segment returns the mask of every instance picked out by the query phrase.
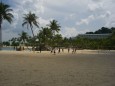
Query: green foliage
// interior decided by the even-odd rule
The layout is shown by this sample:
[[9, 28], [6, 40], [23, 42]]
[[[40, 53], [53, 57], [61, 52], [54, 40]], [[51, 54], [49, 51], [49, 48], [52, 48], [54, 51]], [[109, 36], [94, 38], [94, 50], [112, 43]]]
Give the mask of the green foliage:
[[20, 41], [24, 42], [22, 43], [25, 44], [25, 42], [26, 42], [28, 38], [28, 34], [25, 32], [23, 30], [21, 34], [19, 34], [20, 38], [19, 36]]
[[113, 31], [114, 29], [115, 31], [115, 27], [110, 28], [104, 27], [102, 27], [102, 28], [94, 32], [86, 32], [86, 34], [103, 34], [112, 33]]
[[37, 36], [37, 40], [38, 38], [40, 42], [41, 43], [45, 45], [49, 45], [48, 44], [50, 41], [52, 37], [52, 34], [51, 29], [47, 28], [49, 27], [45, 27], [43, 28], [42, 26], [42, 30], [40, 30]]
[[32, 42], [33, 40], [33, 51], [35, 48], [35, 43], [34, 45], [35, 41], [35, 38], [34, 40], [35, 36], [33, 30], [33, 25], [39, 28], [39, 24], [38, 26], [39, 22], [38, 24], [37, 19], [38, 17], [33, 13], [29, 12], [28, 14], [24, 14], [24, 18], [23, 16], [24, 19], [22, 25], [22, 26], [27, 25], [27, 29], [28, 29], [28, 25], [29, 26], [32, 32], [33, 38]]
[[12, 20], [13, 16], [11, 12], [14, 10], [10, 9], [10, 6], [4, 3], [0, 2], [0, 49], [1, 51], [2, 43], [2, 26], [3, 20], [5, 20], [9, 22], [10, 23], [12, 23]]
[[30, 27], [34, 38], [33, 26], [34, 24], [37, 28], [38, 27], [40, 26], [37, 24], [40, 24], [36, 21], [38, 17], [33, 13], [29, 12], [28, 14], [24, 14], [23, 20], [24, 18], [22, 26], [27, 25], [27, 30], [29, 26]]
[[111, 39], [107, 39], [109, 40], [111, 45], [115, 47], [115, 32], [114, 30], [110, 38]]
[[52, 47], [55, 47], [57, 44], [55, 38], [56, 33], [55, 32], [59, 33], [58, 32], [60, 31], [60, 27], [61, 27], [56, 20], [52, 20], [51, 22], [50, 20], [50, 24], [48, 24], [50, 31], [51, 29], [52, 34], [52, 38], [50, 42], [51, 42]]
[[18, 38], [13, 38], [9, 41], [11, 41], [11, 46], [19, 46], [19, 43]]
[[0, 26], [2, 24], [3, 20], [7, 20], [10, 24], [12, 22], [13, 14], [12, 16], [11, 11], [12, 11], [14, 10], [10, 9], [10, 6], [4, 3], [0, 2]]
[[55, 40], [54, 39], [55, 43], [55, 46], [59, 47], [63, 45], [61, 45], [62, 43], [62, 41], [63, 39], [61, 34], [56, 34], [54, 38]]
[[10, 46], [10, 42], [8, 41], [4, 41], [2, 44], [5, 46]]

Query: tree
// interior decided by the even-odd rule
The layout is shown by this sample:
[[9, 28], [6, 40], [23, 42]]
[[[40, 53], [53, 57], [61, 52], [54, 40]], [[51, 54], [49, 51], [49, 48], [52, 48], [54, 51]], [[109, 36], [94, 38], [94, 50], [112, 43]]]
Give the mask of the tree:
[[5, 46], [10, 46], [10, 42], [8, 41], [4, 41], [3, 44]]
[[12, 41], [11, 46], [14, 46], [14, 50], [17, 46], [19, 46], [18, 38], [14, 37], [16, 38], [12, 38], [11, 41], [11, 43]]
[[22, 40], [24, 45], [25, 43], [28, 38], [28, 34], [25, 32], [23, 30], [21, 34], [19, 34], [21, 42]]
[[42, 27], [42, 28], [37, 35], [37, 39], [39, 40], [38, 44], [39, 42], [39, 47], [43, 48], [41, 49], [43, 50], [47, 50], [48, 49], [50, 44], [51, 44], [51, 40], [52, 34], [51, 29], [50, 29], [47, 27]]
[[0, 3], [0, 51], [2, 47], [2, 26], [3, 20], [5, 20], [9, 22], [10, 23], [12, 23], [12, 20], [13, 16], [11, 12], [12, 11], [14, 10], [10, 9], [10, 6], [1, 2]]
[[33, 13], [29, 12], [28, 14], [24, 14], [24, 17], [22, 18], [24, 18], [22, 26], [27, 25], [27, 30], [29, 25], [30, 26], [32, 33], [32, 34], [34, 38], [33, 25], [34, 25], [39, 28], [39, 24], [38, 26], [39, 22], [38, 24], [37, 19], [38, 17]]
[[113, 32], [109, 39], [111, 44], [111, 46], [115, 47], [115, 31], [113, 31]]
[[86, 32], [86, 34], [95, 34], [92, 32]]
[[106, 27], [102, 27], [102, 28], [94, 32], [96, 34], [103, 34], [112, 33], [111, 29], [110, 29]]
[[115, 27], [112, 27], [111, 30], [113, 33], [115, 31]]
[[70, 46], [69, 39], [65, 37], [64, 37], [62, 41], [62, 46], [67, 47], [69, 47]]
[[[22, 26], [27, 25], [27, 29], [28, 29], [28, 25], [29, 26], [32, 32], [33, 38], [35, 37], [33, 30], [33, 25], [34, 25], [39, 28], [39, 24], [38, 26], [39, 23], [37, 21], [38, 17], [33, 13], [29, 12], [28, 14], [24, 14], [24, 17], [22, 18], [24, 18]], [[33, 44], [33, 48], [34, 50], [34, 46]], [[35, 42], [35, 41], [36, 40], [32, 41]]]
[[44, 41], [44, 45], [47, 45], [50, 40], [52, 36], [51, 28], [50, 30], [48, 27], [44, 27], [44, 29], [42, 26], [42, 32], [41, 30], [43, 41]]
[[55, 38], [56, 46], [58, 47], [62, 46], [62, 41], [63, 39], [61, 34], [56, 34], [54, 38]]
[[52, 32], [53, 36], [53, 40], [52, 41], [54, 46], [55, 44], [54, 40], [56, 39], [54, 39], [55, 33], [56, 31], [58, 33], [60, 31], [60, 27], [61, 27], [56, 20], [54, 20], [50, 21], [50, 24], [48, 25]]
[[58, 32], [60, 31], [60, 27], [61, 27], [56, 20], [54, 20], [50, 21], [50, 24], [48, 25], [50, 28], [53, 34], [53, 36], [55, 36], [55, 32], [59, 33]]

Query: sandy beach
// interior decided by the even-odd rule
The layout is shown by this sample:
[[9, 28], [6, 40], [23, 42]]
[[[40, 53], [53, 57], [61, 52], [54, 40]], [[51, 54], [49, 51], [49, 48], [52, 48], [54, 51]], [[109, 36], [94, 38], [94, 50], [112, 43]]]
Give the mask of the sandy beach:
[[68, 54], [66, 49], [64, 52], [65, 53], [55, 54], [57, 55], [52, 54], [48, 51], [45, 51], [41, 53], [37, 52], [23, 51], [0, 51], [0, 86], [115, 86], [115, 51], [110, 51], [84, 50], [78, 50], [75, 54], [69, 53]]

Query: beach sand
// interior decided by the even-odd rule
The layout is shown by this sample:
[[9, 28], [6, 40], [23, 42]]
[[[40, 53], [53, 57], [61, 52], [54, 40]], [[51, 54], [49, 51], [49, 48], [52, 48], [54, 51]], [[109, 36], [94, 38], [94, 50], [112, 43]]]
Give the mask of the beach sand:
[[95, 51], [89, 50], [80, 50], [75, 53], [76, 54], [68, 53], [67, 54], [67, 50], [63, 52], [65, 53], [55, 54], [57, 55], [52, 54], [48, 51], [45, 51], [41, 53], [37, 52], [23, 51], [0, 51], [0, 86], [115, 86], [115, 51], [99, 51], [93, 50]]

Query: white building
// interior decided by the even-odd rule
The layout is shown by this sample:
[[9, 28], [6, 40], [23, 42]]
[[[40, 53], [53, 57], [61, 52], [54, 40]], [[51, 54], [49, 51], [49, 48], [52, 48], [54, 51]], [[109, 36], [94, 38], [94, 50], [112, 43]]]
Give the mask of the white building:
[[78, 37], [91, 39], [104, 39], [109, 37], [110, 36], [112, 35], [110, 34], [79, 34]]

